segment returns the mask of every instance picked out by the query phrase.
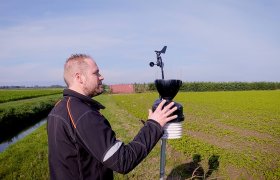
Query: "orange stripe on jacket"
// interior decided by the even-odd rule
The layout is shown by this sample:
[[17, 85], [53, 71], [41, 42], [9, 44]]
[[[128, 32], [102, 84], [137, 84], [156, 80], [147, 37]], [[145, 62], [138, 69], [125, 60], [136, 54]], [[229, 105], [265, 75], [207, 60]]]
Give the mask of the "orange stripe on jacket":
[[67, 101], [67, 108], [70, 119], [75, 129], [76, 129], [76, 125], [75, 124], [72, 116], [70, 110], [70, 96]]
[[56, 106], [61, 102], [61, 98], [60, 100], [56, 102], [55, 106]]

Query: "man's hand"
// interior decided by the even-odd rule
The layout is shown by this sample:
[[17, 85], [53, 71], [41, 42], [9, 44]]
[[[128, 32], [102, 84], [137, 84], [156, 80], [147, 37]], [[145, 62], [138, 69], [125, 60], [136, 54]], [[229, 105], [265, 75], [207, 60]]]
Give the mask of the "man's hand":
[[166, 102], [166, 100], [162, 100], [162, 101], [158, 106], [154, 112], [153, 113], [151, 109], [149, 109], [149, 114], [148, 119], [152, 119], [158, 122], [162, 127], [168, 122], [178, 117], [177, 116], [177, 115], [170, 116], [171, 114], [177, 110], [177, 108], [176, 106], [171, 109], [170, 109], [174, 104], [174, 102], [169, 103], [168, 105], [163, 108], [163, 107]]

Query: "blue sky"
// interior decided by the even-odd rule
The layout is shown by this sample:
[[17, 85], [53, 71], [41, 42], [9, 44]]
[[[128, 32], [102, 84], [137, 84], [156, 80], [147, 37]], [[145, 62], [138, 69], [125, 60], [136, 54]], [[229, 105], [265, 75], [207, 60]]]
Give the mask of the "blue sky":
[[211, 81], [215, 82], [242, 81], [248, 82], [257, 81], [280, 81], [280, 0], [180, 0], [172, 1], [165, 0], [143, 1], [123, 0], [114, 1], [104, 0], [88, 0], [84, 1], [64, 0], [10, 0], [0, 2], [0, 86], [7, 85], [24, 85], [28, 86], [57, 84], [64, 85], [63, 78], [63, 65], [68, 56], [77, 53], [85, 53], [91, 55], [96, 61], [102, 74], [105, 78], [104, 83], [107, 84], [152, 82], [161, 76], [160, 67], [151, 68], [148, 63], [156, 60], [155, 50], [159, 50], [166, 45], [168, 50], [162, 55], [166, 79], [179, 79], [190, 82], [197, 81]]

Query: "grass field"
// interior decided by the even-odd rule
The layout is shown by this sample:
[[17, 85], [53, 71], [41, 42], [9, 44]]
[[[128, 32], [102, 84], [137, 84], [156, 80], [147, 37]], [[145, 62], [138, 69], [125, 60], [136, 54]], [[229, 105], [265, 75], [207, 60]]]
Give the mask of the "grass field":
[[[194, 169], [200, 167], [197, 172], [207, 175], [209, 178], [226, 179], [280, 179], [280, 90], [273, 91], [252, 91], [218, 92], [180, 93], [176, 96], [175, 101], [181, 103], [184, 107], [185, 120], [183, 125], [184, 129], [184, 136], [180, 139], [167, 141], [166, 177], [169, 179], [186, 179], [191, 177]], [[26, 138], [13, 145], [0, 154], [0, 179], [48, 179], [47, 152], [47, 144], [46, 127], [44, 125]], [[116, 95], [102, 95], [95, 98], [107, 107], [102, 112], [109, 120], [119, 139], [128, 142], [136, 135], [142, 124], [139, 120], [147, 118], [148, 110], [152, 105], [154, 100], [158, 97], [158, 93], [144, 93], [140, 94]], [[159, 179], [160, 142], [142, 163], [127, 175], [115, 174], [115, 179]], [[209, 165], [215, 156], [216, 167]]]
[[27, 99], [44, 96], [49, 95], [57, 94], [61, 94], [62, 92], [62, 88], [51, 88], [39, 89], [33, 88], [35, 89], [0, 89], [0, 103], [25, 99]]

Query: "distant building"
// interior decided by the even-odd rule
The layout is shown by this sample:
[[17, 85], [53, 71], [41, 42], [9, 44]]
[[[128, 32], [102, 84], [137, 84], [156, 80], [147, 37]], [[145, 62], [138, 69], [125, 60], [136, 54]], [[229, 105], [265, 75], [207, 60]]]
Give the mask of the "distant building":
[[133, 93], [135, 92], [134, 87], [134, 85], [132, 84], [118, 84], [116, 85], [110, 85], [110, 89], [111, 93], [118, 94], [129, 93]]

